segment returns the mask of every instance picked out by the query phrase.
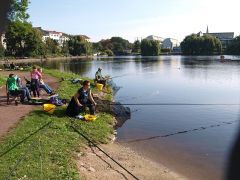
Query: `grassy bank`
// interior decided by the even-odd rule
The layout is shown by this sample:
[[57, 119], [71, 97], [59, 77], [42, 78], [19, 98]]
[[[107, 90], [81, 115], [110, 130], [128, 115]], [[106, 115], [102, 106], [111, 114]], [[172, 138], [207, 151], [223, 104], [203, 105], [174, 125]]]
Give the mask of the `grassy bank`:
[[0, 87], [4, 86], [6, 83], [7, 78], [1, 75], [0, 76]]
[[[26, 179], [80, 179], [81, 175], [78, 174], [73, 158], [81, 152], [81, 145], [87, 142], [83, 139], [70, 127], [73, 123], [64, 114], [66, 107], [59, 107], [52, 116], [45, 113], [40, 109], [33, 112], [22, 120], [17, 126], [17, 128], [0, 142], [0, 179], [5, 179], [9, 174], [11, 168], [13, 168], [21, 157], [25, 157], [19, 163], [11, 177], [13, 179], [25, 178]], [[114, 118], [105, 112], [100, 112], [96, 121], [92, 122], [78, 121], [74, 121], [74, 125], [80, 127], [89, 138], [98, 143], [106, 143], [109, 141], [109, 137], [113, 132], [113, 128]], [[58, 91], [59, 95], [63, 98], [70, 98], [77, 90], [80, 84], [76, 85], [72, 84], [69, 80], [61, 81]], [[45, 128], [29, 138], [23, 143], [1, 157], [1, 154], [18, 142], [27, 137], [48, 122], [52, 122], [49, 127], [45, 127]], [[47, 73], [58, 78], [64, 77], [66, 79], [77, 78], [78, 76], [74, 74], [64, 73], [53, 70], [43, 70]]]

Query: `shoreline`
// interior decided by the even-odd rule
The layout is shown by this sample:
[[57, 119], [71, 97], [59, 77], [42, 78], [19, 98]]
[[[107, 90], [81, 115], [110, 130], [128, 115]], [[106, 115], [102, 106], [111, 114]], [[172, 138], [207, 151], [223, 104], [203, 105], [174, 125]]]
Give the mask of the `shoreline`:
[[61, 57], [56, 57], [40, 58], [33, 58], [19, 59], [4, 59], [6, 60], [1, 59], [0, 61], [0, 65], [3, 65], [6, 61], [7, 60], [10, 62], [19, 63], [27, 63], [38, 62], [53, 61], [67, 60], [82, 59], [90, 59], [94, 57], [95, 56], [74, 56], [70, 57], [66, 56], [67, 57], [63, 57], [59, 56]]

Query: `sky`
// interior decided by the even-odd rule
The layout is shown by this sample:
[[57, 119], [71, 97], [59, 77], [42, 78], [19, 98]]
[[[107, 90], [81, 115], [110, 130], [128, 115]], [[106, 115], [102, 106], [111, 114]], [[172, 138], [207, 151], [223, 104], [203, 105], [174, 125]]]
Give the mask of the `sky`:
[[92, 42], [94, 42], [114, 36], [119, 36], [129, 40], [131, 42], [137, 39], [144, 38], [151, 34], [165, 38], [174, 38], [180, 41], [184, 39], [185, 36], [192, 33], [205, 32], [208, 24], [210, 32], [235, 32], [235, 36], [240, 34], [239, 12], [240, 2], [239, 0], [29, 0], [31, 1], [28, 12], [30, 15], [30, 20], [34, 26], [40, 26], [44, 29], [49, 30], [54, 30], [75, 35], [83, 34], [89, 36]]

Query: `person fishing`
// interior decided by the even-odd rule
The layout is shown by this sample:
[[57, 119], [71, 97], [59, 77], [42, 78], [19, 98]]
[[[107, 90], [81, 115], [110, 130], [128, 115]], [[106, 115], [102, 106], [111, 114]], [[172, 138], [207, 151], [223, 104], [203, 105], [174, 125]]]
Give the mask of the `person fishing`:
[[98, 68], [97, 72], [95, 74], [95, 78], [94, 82], [97, 83], [105, 85], [104, 86], [105, 88], [107, 80], [108, 79], [105, 79], [102, 75], [102, 68]]
[[95, 115], [95, 106], [97, 105], [93, 98], [92, 93], [90, 87], [90, 82], [86, 80], [86, 81], [83, 82], [83, 87], [78, 90], [77, 92], [72, 98], [66, 110], [66, 115], [70, 117], [74, 117], [78, 116], [81, 112], [84, 112], [86, 107], [88, 107], [91, 115]]
[[39, 98], [40, 96], [40, 92], [39, 85], [40, 87], [40, 82], [39, 82], [42, 77], [41, 73], [38, 71], [36, 66], [33, 66], [31, 73], [30, 71], [31, 83], [31, 89], [33, 92], [34, 97], [38, 96]]

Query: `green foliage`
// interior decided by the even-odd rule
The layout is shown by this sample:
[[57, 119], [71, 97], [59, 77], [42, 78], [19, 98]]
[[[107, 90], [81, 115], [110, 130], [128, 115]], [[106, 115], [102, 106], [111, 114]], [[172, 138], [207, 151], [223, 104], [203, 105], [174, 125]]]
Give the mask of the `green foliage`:
[[114, 53], [109, 49], [108, 49], [104, 51], [105, 54], [109, 56], [114, 56]]
[[236, 55], [240, 55], [240, 36], [238, 36], [235, 38], [234, 39], [231, 43], [227, 48], [226, 52], [228, 53], [226, 54]]
[[0, 87], [1, 87], [6, 84], [6, 82], [7, 78], [1, 75], [0, 78]]
[[207, 55], [220, 54], [222, 50], [222, 46], [220, 40], [213, 36], [209, 35], [199, 36], [195, 34], [192, 34], [192, 35], [185, 37], [185, 38], [181, 44], [181, 49], [184, 55]]
[[131, 43], [127, 40], [124, 39], [120, 37], [113, 37], [110, 39], [102, 40], [100, 41], [98, 46], [103, 48], [100, 50], [102, 51], [111, 50], [114, 54], [115, 55], [123, 55], [127, 54], [127, 50], [130, 50], [132, 47]]
[[[0, 179], [5, 179], [10, 169], [24, 153], [32, 142], [36, 142], [36, 146], [34, 146], [23, 161], [19, 165], [16, 171], [12, 177], [12, 179], [80, 179], [74, 159], [80, 153], [82, 153], [81, 146], [87, 141], [80, 136], [69, 126], [73, 125], [81, 128], [84, 132], [84, 134], [97, 143], [107, 143], [109, 139], [109, 135], [113, 133], [113, 117], [110, 115], [103, 112], [99, 113], [97, 120], [93, 122], [77, 121], [72, 122], [65, 114], [66, 107], [57, 107], [57, 108], [53, 115], [47, 114], [41, 110], [36, 110], [29, 115], [20, 122], [15, 130], [11, 132], [8, 136], [1, 140], [0, 145], [0, 154], [35, 131], [48, 122], [53, 121], [53, 124], [46, 130], [45, 134], [39, 137], [40, 132], [31, 137], [25, 142], [2, 157], [1, 156], [0, 171]], [[73, 84], [68, 80], [61, 82], [58, 93], [61, 97], [70, 99], [80, 86], [79, 85]], [[68, 73], [62, 73], [56, 70], [48, 70], [44, 69], [44, 72], [52, 75], [58, 78], [64, 77], [69, 79], [77, 77], [79, 75]]]
[[29, 2], [29, 0], [12, 0], [11, 6], [10, 10], [11, 9], [9, 13], [9, 19], [12, 21], [17, 21], [26, 22], [29, 17], [30, 17], [28, 13], [27, 13]]
[[143, 41], [142, 39], [141, 46], [141, 54], [144, 56], [158, 56], [160, 53], [160, 45], [159, 41], [153, 40], [144, 39]]
[[37, 54], [41, 54], [43, 50], [42, 35], [40, 31], [33, 28], [31, 24], [27, 22], [15, 21], [9, 23], [5, 37], [6, 37], [5, 42], [6, 40], [7, 48], [7, 54], [11, 56], [18, 56], [22, 57], [27, 56], [32, 56]]
[[140, 53], [141, 51], [141, 42], [138, 40], [136, 40], [133, 45], [133, 50], [131, 50], [135, 53]]
[[5, 50], [1, 43], [0, 44], [0, 58], [4, 57], [5, 55]]
[[50, 38], [47, 38], [45, 44], [46, 42], [46, 46], [47, 54], [53, 55], [56, 54], [60, 54], [60, 52], [61, 50], [57, 41]]
[[69, 53], [74, 56], [87, 55], [91, 55], [92, 53], [92, 44], [86, 40], [87, 39], [82, 36], [72, 36], [68, 42], [69, 49]]

